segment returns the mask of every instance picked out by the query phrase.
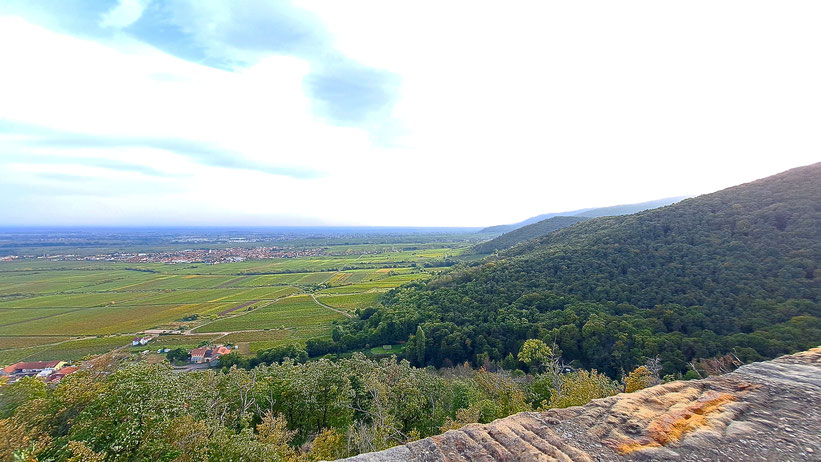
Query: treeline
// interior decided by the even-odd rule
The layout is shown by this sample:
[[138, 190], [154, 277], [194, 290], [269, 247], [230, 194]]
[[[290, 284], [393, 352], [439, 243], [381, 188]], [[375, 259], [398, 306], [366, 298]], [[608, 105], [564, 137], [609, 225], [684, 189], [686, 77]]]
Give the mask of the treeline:
[[[755, 361], [817, 346], [821, 340], [821, 323], [817, 304], [806, 300], [791, 300], [781, 303], [758, 301], [740, 314], [739, 322], [747, 331], [732, 331], [736, 324], [723, 324], [723, 313], [698, 306], [659, 305], [651, 309], [641, 309], [629, 304], [581, 302], [571, 297], [561, 297], [546, 293], [530, 293], [503, 307], [495, 308], [492, 298], [466, 299], [461, 291], [438, 289], [429, 292], [422, 283], [391, 292], [383, 301], [390, 306], [376, 311], [369, 317], [352, 320], [334, 328], [335, 340], [316, 339], [310, 343], [310, 355], [317, 356], [407, 340], [402, 356], [418, 366], [448, 367], [466, 361], [478, 366], [489, 360], [498, 362], [518, 350], [527, 338], [536, 338], [558, 345], [561, 355], [578, 367], [595, 368], [615, 377], [623, 370], [630, 370], [652, 357], [660, 356], [666, 374], [685, 374], [690, 361], [734, 351], [744, 362]], [[414, 353], [418, 348], [415, 333], [419, 326], [426, 332], [422, 357]], [[484, 285], [480, 279], [474, 287]]]
[[327, 460], [387, 448], [474, 422], [487, 422], [521, 411], [573, 405], [613, 394], [625, 388], [636, 389], [652, 384], [649, 375], [636, 373], [623, 386], [592, 370], [558, 374], [550, 348], [533, 340], [514, 363], [533, 373], [477, 370], [464, 366], [438, 371], [415, 368], [394, 358], [376, 362], [359, 354], [336, 361], [324, 359], [302, 363], [287, 358], [247, 370], [240, 367], [176, 374], [167, 363], [96, 366], [74, 373], [53, 387], [33, 378], [27, 378], [0, 388], [0, 460], [102, 461], [148, 460], [209, 461]]
[[[564, 358], [584, 367], [602, 370], [614, 377], [658, 354], [667, 374], [685, 373], [691, 360], [734, 351], [747, 362], [814, 347], [821, 343], [821, 306], [819, 300], [821, 269], [821, 163], [748, 184], [633, 215], [589, 220], [512, 248], [499, 257], [456, 269], [428, 283], [415, 283], [390, 292], [382, 299], [384, 309], [360, 311], [358, 318], [340, 324], [334, 331], [334, 339], [322, 346], [329, 352], [408, 340], [404, 355], [415, 365], [449, 366], [466, 360], [477, 366], [486, 360], [499, 361], [517, 350], [527, 338], [539, 338], [558, 345]], [[420, 325], [426, 334], [423, 357], [409, 352], [417, 350], [415, 334]]]

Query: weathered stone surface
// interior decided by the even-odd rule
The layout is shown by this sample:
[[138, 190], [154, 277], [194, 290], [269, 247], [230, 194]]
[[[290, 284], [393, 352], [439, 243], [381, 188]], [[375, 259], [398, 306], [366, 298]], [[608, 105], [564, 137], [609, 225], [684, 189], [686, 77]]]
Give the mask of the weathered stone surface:
[[594, 401], [584, 406], [546, 411], [521, 413], [483, 425], [475, 424], [384, 451], [360, 455], [346, 460], [353, 462], [382, 461], [531, 461], [658, 460], [702, 461], [804, 460], [821, 461], [821, 347], [805, 352], [745, 366], [730, 374], [696, 381], [675, 382]]

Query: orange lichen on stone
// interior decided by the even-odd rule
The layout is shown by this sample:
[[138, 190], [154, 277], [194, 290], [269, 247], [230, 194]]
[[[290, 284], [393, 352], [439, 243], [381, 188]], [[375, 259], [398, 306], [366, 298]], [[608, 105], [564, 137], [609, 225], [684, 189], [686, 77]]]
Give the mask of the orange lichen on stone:
[[621, 454], [629, 454], [643, 449], [662, 446], [679, 440], [685, 433], [709, 426], [708, 415], [720, 410], [723, 405], [737, 400], [736, 396], [727, 393], [707, 392], [683, 409], [674, 411], [661, 415], [650, 422], [647, 428], [649, 438], [629, 439], [613, 442], [609, 445]]
[[611, 440], [604, 442], [609, 446], [614, 449], [619, 453], [623, 455], [632, 453], [636, 451], [648, 448], [662, 446], [658, 443], [648, 438], [643, 438], [641, 439], [629, 439], [616, 442]]
[[663, 445], [680, 440], [683, 434], [707, 426], [707, 415], [718, 410], [726, 403], [736, 401], [736, 397], [730, 394], [709, 392], [682, 410], [663, 415], [651, 422], [648, 427], [648, 435], [657, 442]]

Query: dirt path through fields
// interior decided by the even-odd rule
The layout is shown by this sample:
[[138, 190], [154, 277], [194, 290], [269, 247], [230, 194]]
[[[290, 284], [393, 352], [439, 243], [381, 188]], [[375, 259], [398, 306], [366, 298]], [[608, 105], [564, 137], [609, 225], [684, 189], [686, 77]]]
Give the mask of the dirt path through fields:
[[253, 300], [235, 307], [231, 308], [230, 308], [219, 313], [219, 316], [222, 316], [249, 306], [259, 302], [261, 300]]
[[[194, 331], [207, 325], [225, 318], [217, 318], [191, 328], [183, 332], [182, 335], [189, 335], [210, 334], [212, 333], [225, 335], [231, 332], [194, 332]], [[295, 294], [291, 294], [272, 300], [264, 306], [257, 308], [258, 310], [266, 307], [283, 299], [295, 296]], [[250, 306], [252, 304], [263, 300], [257, 300], [231, 309], [224, 312], [232, 312], [244, 307]], [[264, 329], [249, 329], [251, 330], [232, 331], [235, 332], [251, 332], [263, 330]], [[241, 316], [257, 310], [250, 310], [252, 311], [247, 311], [236, 314], [233, 316]]]
[[321, 306], [343, 315], [349, 318], [350, 318], [354, 317], [349, 313], [338, 309], [325, 304], [319, 301], [314, 294], [310, 294], [314, 302]]

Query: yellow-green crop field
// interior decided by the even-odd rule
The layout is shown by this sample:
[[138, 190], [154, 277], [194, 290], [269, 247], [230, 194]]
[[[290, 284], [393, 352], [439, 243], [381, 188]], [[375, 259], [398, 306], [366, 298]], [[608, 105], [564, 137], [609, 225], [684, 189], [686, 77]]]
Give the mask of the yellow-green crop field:
[[[158, 264], [97, 261], [56, 261], [32, 260], [0, 263], [0, 365], [23, 360], [75, 360], [123, 347], [133, 350], [181, 347], [192, 348], [204, 341], [227, 343], [249, 342], [251, 352], [288, 343], [304, 343], [307, 338], [329, 336], [334, 322], [345, 318], [343, 313], [378, 305], [383, 293], [410, 281], [429, 278], [436, 272], [423, 269], [424, 264], [457, 254], [460, 249], [427, 247], [419, 250], [373, 253], [365, 246], [350, 246], [348, 255], [326, 255], [318, 257], [285, 258], [217, 264]], [[148, 329], [171, 329], [182, 333], [160, 336], [145, 347], [130, 347], [130, 338]]]
[[352, 311], [358, 309], [362, 309], [378, 305], [380, 299], [382, 294], [377, 292], [368, 292], [364, 293], [356, 293], [340, 295], [321, 295], [316, 298], [322, 303], [344, 311]]
[[299, 327], [329, 325], [331, 321], [342, 318], [341, 314], [330, 310], [317, 303], [308, 295], [299, 295], [286, 298], [250, 312], [246, 314], [220, 319], [196, 329], [196, 332], [225, 332], [273, 328]]

